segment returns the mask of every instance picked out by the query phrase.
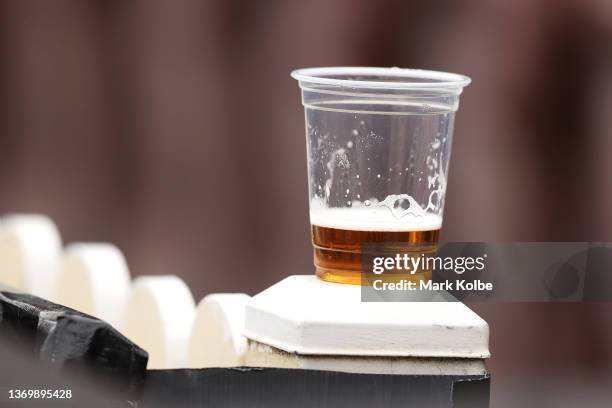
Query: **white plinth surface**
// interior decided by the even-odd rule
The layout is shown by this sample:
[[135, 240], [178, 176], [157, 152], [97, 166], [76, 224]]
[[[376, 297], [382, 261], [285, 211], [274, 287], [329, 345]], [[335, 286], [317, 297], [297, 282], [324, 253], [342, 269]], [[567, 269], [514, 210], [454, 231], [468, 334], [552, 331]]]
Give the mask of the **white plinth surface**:
[[246, 306], [244, 335], [251, 340], [288, 352], [303, 355], [316, 355], [398, 357], [461, 358], [480, 359], [489, 357], [488, 343], [489, 329], [486, 322], [461, 302], [361, 302], [361, 286], [323, 282], [314, 276], [290, 276], [258, 294]]

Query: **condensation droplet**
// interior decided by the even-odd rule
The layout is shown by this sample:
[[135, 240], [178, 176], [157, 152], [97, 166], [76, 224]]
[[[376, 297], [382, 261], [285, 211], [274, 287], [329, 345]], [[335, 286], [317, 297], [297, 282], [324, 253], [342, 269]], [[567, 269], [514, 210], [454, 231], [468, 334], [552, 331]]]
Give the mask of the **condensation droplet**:
[[377, 174], [377, 178], [381, 178], [381, 174]]
[[348, 207], [352, 206], [352, 202], [351, 201], [347, 201], [347, 206], [350, 206]]
[[357, 173], [356, 178], [359, 179], [360, 177], [359, 173], [358, 175]]
[[353, 147], [353, 143], [352, 141], [348, 141], [347, 144], [347, 148], [349, 148], [349, 149]]
[[346, 194], [349, 194], [350, 193], [350, 189], [346, 189]]
[[356, 136], [358, 135], [358, 131], [357, 129], [353, 129], [352, 132], [353, 135]]

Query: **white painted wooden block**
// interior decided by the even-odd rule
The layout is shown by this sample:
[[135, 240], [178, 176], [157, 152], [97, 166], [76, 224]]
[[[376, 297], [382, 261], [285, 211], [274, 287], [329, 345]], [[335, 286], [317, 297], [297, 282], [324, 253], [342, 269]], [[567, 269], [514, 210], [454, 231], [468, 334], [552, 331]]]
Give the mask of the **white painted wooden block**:
[[63, 266], [59, 281], [57, 301], [61, 304], [102, 319], [119, 328], [125, 311], [130, 289], [130, 276], [127, 264], [121, 251], [115, 245], [104, 243], [72, 243], [64, 249]]
[[33, 214], [15, 214], [5, 216], [0, 219], [0, 282], [23, 291], [52, 301], [56, 300], [56, 285], [61, 266], [62, 244], [59, 232], [52, 220], [48, 216]]
[[[405, 365], [400, 371], [410, 371], [417, 365], [422, 367], [423, 361], [414, 358], [429, 359], [439, 367], [455, 370], [479, 371], [485, 367], [482, 359], [489, 357], [488, 342], [489, 329], [486, 322], [466, 306], [459, 302], [361, 302], [360, 286], [329, 283], [310, 275], [289, 277], [253, 297], [246, 307], [245, 336], [254, 342], [247, 357], [247, 365], [258, 365], [257, 359], [271, 361], [284, 354], [282, 365], [292, 364], [306, 368], [326, 367], [358, 372], [365, 369], [369, 372], [396, 372], [398, 366]], [[440, 359], [473, 359], [460, 366], [455, 362], [443, 363]], [[252, 351], [264, 351], [264, 355], [253, 355]], [[272, 346], [269, 351], [259, 345]], [[359, 358], [357, 362], [346, 357]], [[337, 360], [331, 356], [343, 356]], [[367, 363], [366, 358], [375, 358]]]
[[244, 329], [245, 305], [250, 299], [249, 295], [237, 293], [229, 294], [211, 294], [202, 299], [197, 308], [189, 346], [189, 366], [194, 368], [213, 367], [234, 367], [244, 365], [244, 360], [247, 347], [247, 340], [242, 333]]
[[486, 373], [486, 369], [484, 359], [469, 358], [465, 359], [457, 358], [400, 357], [351, 356], [335, 355], [303, 355], [295, 353], [289, 353], [264, 344], [249, 340], [247, 352], [245, 358], [245, 365], [255, 367], [297, 368], [302, 369], [337, 371], [354, 373], [412, 375], [481, 375]]
[[148, 369], [156, 369], [183, 368], [188, 366], [188, 347], [189, 337], [195, 314], [195, 304], [189, 288], [181, 279], [175, 276], [145, 276], [137, 277], [133, 282], [124, 322], [121, 332], [149, 353]]

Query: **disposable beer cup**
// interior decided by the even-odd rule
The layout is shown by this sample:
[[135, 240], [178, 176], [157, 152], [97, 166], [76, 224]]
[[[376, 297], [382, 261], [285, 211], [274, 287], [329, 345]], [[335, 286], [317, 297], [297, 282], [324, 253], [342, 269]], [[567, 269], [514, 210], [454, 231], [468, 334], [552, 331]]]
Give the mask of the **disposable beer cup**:
[[[308, 171], [310, 220], [316, 273], [323, 280], [344, 283], [360, 283], [364, 272], [373, 272], [365, 260], [377, 255], [392, 256], [408, 252], [412, 258], [435, 253], [442, 225], [454, 120], [462, 90], [471, 80], [466, 76], [444, 72], [391, 68], [329, 67], [300, 69], [292, 72], [291, 76], [299, 81], [305, 113]], [[394, 270], [390, 272], [406, 273], [413, 279], [419, 279], [432, 272], [424, 268], [418, 271]]]

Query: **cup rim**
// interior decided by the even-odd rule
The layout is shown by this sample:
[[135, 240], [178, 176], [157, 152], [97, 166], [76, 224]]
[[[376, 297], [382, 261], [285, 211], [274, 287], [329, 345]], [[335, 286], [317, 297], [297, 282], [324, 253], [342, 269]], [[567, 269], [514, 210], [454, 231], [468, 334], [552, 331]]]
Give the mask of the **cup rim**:
[[[301, 82], [341, 87], [363, 89], [437, 89], [462, 88], [471, 83], [471, 78], [464, 75], [440, 71], [391, 67], [360, 67], [339, 66], [335, 67], [316, 67], [296, 69], [291, 72], [291, 77]], [[387, 77], [394, 80], [385, 81], [330, 78], [326, 76], [344, 76], [350, 77], [351, 75], [362, 76], [374, 76]]]

